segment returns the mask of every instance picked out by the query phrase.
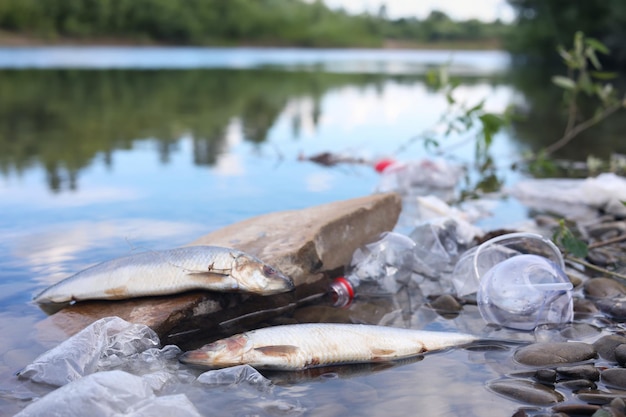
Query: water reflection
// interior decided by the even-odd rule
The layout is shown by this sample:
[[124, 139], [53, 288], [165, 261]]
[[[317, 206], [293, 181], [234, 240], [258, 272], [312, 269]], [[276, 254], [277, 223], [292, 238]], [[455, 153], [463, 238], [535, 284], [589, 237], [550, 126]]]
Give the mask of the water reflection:
[[[214, 165], [228, 140], [229, 125], [236, 117], [244, 133], [243, 140], [262, 144], [291, 97], [306, 96], [312, 101], [311, 118], [314, 122], [319, 119], [319, 98], [328, 90], [345, 84], [364, 85], [383, 82], [381, 76], [300, 73], [235, 71], [216, 70], [212, 71], [69, 71], [0, 71], [0, 89], [3, 93], [0, 99], [0, 169], [6, 176], [13, 172], [19, 174], [33, 165], [44, 166], [47, 184], [53, 191], [78, 188], [80, 175], [97, 157], [108, 166], [113, 165], [112, 152], [116, 149], [132, 150], [139, 141], [150, 138], [156, 141], [160, 161], [167, 164], [181, 136], [191, 137], [193, 142], [193, 163], [199, 165]], [[294, 116], [293, 127], [296, 138], [304, 122]]]

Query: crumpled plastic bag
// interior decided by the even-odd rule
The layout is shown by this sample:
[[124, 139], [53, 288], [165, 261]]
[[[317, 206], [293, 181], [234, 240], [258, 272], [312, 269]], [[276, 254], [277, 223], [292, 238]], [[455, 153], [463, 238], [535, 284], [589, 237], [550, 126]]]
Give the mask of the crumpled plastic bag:
[[67, 384], [59, 388], [31, 404], [14, 417], [81, 417], [86, 415], [93, 417], [130, 416], [134, 417], [151, 416], [183, 416], [196, 417], [201, 415], [185, 395], [179, 395], [156, 397], [150, 385], [141, 377], [118, 370], [98, 372]]
[[249, 365], [239, 365], [227, 368], [208, 371], [197, 377], [197, 382], [209, 386], [237, 386], [244, 383], [254, 387], [263, 392], [267, 392], [271, 390], [273, 386], [272, 382], [266, 378], [258, 371], [253, 367]]
[[200, 417], [202, 416], [185, 394], [176, 394], [160, 397], [147, 399], [137, 404], [125, 413], [115, 414], [112, 417], [174, 417]]
[[518, 182], [507, 191], [526, 205], [533, 208], [571, 216], [573, 212], [578, 217], [584, 218], [594, 213], [591, 209], [605, 209], [618, 202], [626, 200], [626, 179], [613, 173], [604, 173], [597, 176], [584, 179], [552, 178], [544, 179], [529, 179]]
[[120, 358], [127, 357], [144, 351], [159, 346], [160, 341], [156, 333], [147, 326], [139, 324], [132, 324], [118, 317], [106, 317], [95, 322], [56, 347], [42, 354], [18, 373], [19, 378], [29, 379], [35, 382], [58, 386], [64, 385], [117, 363], [121, 363]]

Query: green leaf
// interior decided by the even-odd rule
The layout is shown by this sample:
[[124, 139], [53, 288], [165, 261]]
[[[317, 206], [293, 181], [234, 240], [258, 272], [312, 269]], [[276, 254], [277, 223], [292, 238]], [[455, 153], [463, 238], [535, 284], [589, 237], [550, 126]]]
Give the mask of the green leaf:
[[586, 38], [585, 42], [588, 46], [601, 53], [605, 54], [609, 54], [610, 50], [601, 42], [596, 39], [592, 38]]
[[588, 245], [583, 241], [575, 237], [571, 230], [566, 226], [564, 220], [561, 220], [558, 228], [553, 237], [553, 241], [562, 247], [567, 252], [578, 258], [585, 258], [588, 253]]
[[477, 104], [468, 110], [467, 110], [466, 114], [469, 115], [479, 110], [481, 110], [484, 106], [486, 99], [483, 99]]
[[553, 76], [552, 78], [552, 82], [556, 85], [560, 87], [565, 89], [572, 90], [576, 89], [576, 83], [571, 79], [567, 77], [563, 76]]
[[602, 67], [596, 55], [594, 50], [590, 48], [586, 49], [585, 54], [594, 67], [598, 70], [602, 68]]
[[617, 78], [618, 74], [617, 72], [596, 71], [590, 71], [591, 76], [599, 80], [608, 80]]

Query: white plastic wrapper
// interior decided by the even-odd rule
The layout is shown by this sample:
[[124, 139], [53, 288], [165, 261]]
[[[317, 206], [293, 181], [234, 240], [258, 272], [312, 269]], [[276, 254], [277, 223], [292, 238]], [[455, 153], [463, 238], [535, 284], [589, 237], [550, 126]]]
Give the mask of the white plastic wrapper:
[[626, 200], [626, 178], [610, 173], [604, 173], [597, 176], [584, 179], [551, 178], [547, 179], [530, 179], [518, 182], [508, 192], [527, 206], [540, 210], [551, 211], [571, 217], [573, 212], [578, 217], [584, 218], [592, 214], [596, 209], [609, 207], [618, 202]]
[[156, 397], [150, 385], [141, 377], [118, 370], [96, 373], [67, 384], [31, 404], [15, 416], [17, 417], [81, 417], [86, 415], [93, 417], [131, 416], [135, 417], [152, 416], [184, 416], [195, 417], [200, 415], [192, 403], [183, 395]]
[[208, 371], [197, 377], [197, 382], [207, 386], [236, 386], [245, 383], [258, 389], [258, 390], [263, 392], [270, 391], [273, 385], [271, 381], [266, 378], [250, 365], [241, 365], [227, 368]]
[[130, 356], [158, 346], [160, 342], [155, 332], [147, 326], [143, 325], [130, 323], [118, 317], [107, 317], [95, 322], [58, 346], [36, 358], [34, 362], [28, 365], [19, 373], [19, 377], [55, 386], [61, 386], [108, 367], [122, 362], [122, 358]]

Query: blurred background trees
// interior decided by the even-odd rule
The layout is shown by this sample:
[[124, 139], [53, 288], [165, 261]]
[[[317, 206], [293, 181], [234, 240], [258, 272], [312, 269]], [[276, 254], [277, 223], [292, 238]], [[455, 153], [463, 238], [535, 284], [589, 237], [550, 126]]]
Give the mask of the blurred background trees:
[[179, 1], [161, 0], [0, 0], [0, 29], [7, 33], [18, 33], [54, 41], [60, 37], [78, 39], [94, 38], [123, 39], [130, 41], [150, 41], [177, 44], [232, 45], [243, 44], [310, 46], [326, 46], [330, 47], [355, 46], [380, 47], [386, 39], [420, 43], [439, 41], [470, 40], [474, 41], [500, 38], [505, 27], [500, 21], [491, 23], [474, 20], [455, 22], [442, 12], [435, 11], [424, 20], [408, 19], [389, 20], [384, 5], [376, 15], [369, 14], [351, 15], [344, 11], [330, 9], [320, 0], [305, 2], [301, 0], [183, 0]]
[[554, 46], [569, 44], [577, 31], [581, 31], [588, 37], [595, 38], [608, 47], [610, 54], [599, 57], [606, 63], [614, 67], [623, 67], [626, 63], [626, 3], [622, 0], [605, 0], [599, 1], [577, 0], [508, 0], [509, 4], [513, 7], [516, 13], [516, 21], [506, 36], [504, 46], [511, 52], [532, 62], [553, 63], [561, 62]]

